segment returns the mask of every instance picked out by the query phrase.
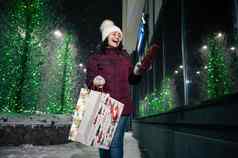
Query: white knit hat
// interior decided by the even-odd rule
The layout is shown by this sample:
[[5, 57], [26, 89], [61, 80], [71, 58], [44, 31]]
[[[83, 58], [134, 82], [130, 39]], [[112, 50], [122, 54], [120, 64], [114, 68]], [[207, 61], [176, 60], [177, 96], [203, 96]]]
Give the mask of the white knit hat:
[[115, 32], [119, 32], [121, 35], [122, 37], [122, 32], [120, 28], [115, 25], [114, 25], [113, 21], [107, 19], [103, 21], [100, 27], [100, 28], [102, 35], [102, 41], [104, 41], [110, 33]]

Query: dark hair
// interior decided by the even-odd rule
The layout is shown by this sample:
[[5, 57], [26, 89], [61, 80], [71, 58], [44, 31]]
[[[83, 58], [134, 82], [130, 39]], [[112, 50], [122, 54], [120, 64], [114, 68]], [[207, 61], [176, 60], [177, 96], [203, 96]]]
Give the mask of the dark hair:
[[[101, 42], [100, 46], [100, 50], [102, 50], [102, 51], [106, 49], [108, 46], [108, 38], [107, 38], [102, 42]], [[123, 48], [123, 46], [122, 41], [121, 41], [118, 47], [119, 50], [122, 50]]]

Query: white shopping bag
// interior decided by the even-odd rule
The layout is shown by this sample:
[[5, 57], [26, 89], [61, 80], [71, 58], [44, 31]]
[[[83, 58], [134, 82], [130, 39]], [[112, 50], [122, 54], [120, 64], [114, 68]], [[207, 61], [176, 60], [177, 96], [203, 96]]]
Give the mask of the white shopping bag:
[[123, 109], [124, 105], [120, 102], [114, 99], [108, 94], [101, 92], [96, 91], [82, 88], [80, 94], [76, 107], [73, 117], [73, 121], [70, 130], [69, 136], [69, 140], [80, 142], [83, 144], [93, 146], [98, 148], [109, 149], [115, 131]]

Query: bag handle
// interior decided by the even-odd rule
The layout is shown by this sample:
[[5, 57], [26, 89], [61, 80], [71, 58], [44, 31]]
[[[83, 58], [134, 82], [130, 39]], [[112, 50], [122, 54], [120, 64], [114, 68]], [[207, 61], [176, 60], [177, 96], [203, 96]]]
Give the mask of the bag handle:
[[104, 92], [103, 87], [99, 88], [94, 85], [92, 86], [92, 90], [95, 90], [103, 93]]

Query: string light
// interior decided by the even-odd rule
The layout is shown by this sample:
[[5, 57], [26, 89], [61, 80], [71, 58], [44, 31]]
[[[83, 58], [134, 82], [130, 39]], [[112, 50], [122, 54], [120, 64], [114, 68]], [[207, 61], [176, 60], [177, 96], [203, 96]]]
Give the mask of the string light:
[[205, 46], [202, 46], [202, 50], [207, 50], [208, 46], [207, 48], [207, 45], [203, 45]]
[[170, 78], [166, 77], [162, 82], [162, 85], [160, 89], [158, 90], [156, 89], [150, 94], [145, 97], [144, 100], [141, 100], [139, 106], [139, 115], [142, 116], [150, 115], [151, 114], [165, 112], [170, 110], [174, 108], [175, 104], [173, 86], [172, 82]]
[[210, 36], [208, 39], [208, 44], [209, 48], [208, 55], [208, 59], [207, 78], [207, 86], [208, 98], [216, 98], [222, 96], [222, 95], [230, 93], [230, 84], [231, 82], [229, 81], [230, 77], [229, 76], [227, 64], [225, 64], [225, 45], [215, 38], [218, 38], [220, 39], [225, 36], [221, 33], [218, 33], [216, 37], [214, 38], [215, 37]]
[[87, 71], [86, 67], [85, 69], [84, 67], [83, 72], [86, 73]]
[[217, 36], [217, 38], [222, 38], [223, 36], [223, 34], [222, 33], [218, 33]]
[[82, 68], [83, 66], [82, 62], [81, 64], [80, 62], [79, 67]]
[[56, 30], [55, 29], [54, 34], [56, 38], [60, 38], [64, 36], [63, 35], [61, 31], [60, 30]]
[[[47, 3], [45, 0], [34, 0], [30, 1], [14, 1], [13, 8], [7, 8], [5, 14], [0, 17], [5, 23], [1, 26], [5, 27], [1, 31], [0, 41], [4, 43], [4, 47], [0, 47], [0, 51], [4, 57], [4, 63], [1, 59], [0, 70], [0, 87], [7, 90], [2, 90], [0, 96], [0, 101], [8, 104], [4, 107], [4, 111], [11, 112], [36, 112], [40, 111], [38, 108], [47, 113], [64, 113], [72, 112], [74, 107], [73, 100], [73, 79], [75, 75], [74, 53], [71, 47], [73, 40], [71, 36], [56, 30], [52, 33], [51, 25], [59, 23], [59, 21], [53, 18], [53, 12], [49, 11]], [[61, 38], [62, 40], [59, 45], [59, 40], [52, 41], [55, 40], [47, 35], [51, 33], [57, 38]], [[59, 99], [65, 107], [61, 108]], [[47, 75], [47, 82], [42, 80]], [[47, 84], [47, 89], [41, 88], [46, 86], [44, 85]], [[31, 18], [26, 18], [26, 16], [30, 16]], [[43, 96], [48, 99], [42, 99]], [[46, 46], [50, 44], [50, 48]], [[59, 96], [63, 96], [60, 100]], [[45, 105], [37, 105], [40, 103]]]
[[234, 51], [236, 49], [233, 45], [231, 48], [230, 46], [230, 50]]

